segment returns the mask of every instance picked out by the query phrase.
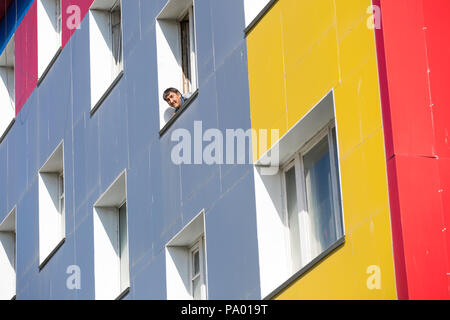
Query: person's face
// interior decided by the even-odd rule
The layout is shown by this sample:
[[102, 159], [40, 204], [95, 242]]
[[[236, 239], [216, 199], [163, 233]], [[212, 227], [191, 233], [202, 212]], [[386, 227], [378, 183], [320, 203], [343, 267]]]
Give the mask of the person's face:
[[181, 105], [181, 93], [178, 93], [170, 92], [166, 99], [166, 101], [171, 107], [175, 108], [179, 108]]

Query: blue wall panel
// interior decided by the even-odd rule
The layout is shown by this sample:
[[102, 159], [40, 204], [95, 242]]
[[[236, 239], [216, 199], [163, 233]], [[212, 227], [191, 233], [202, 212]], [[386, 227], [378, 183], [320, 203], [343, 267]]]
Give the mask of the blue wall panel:
[[260, 299], [260, 294], [258, 272], [259, 268], [257, 247], [255, 247], [256, 229], [255, 203], [249, 193], [254, 182], [250, 173], [241, 178], [232, 189], [222, 195], [221, 199], [217, 203], [206, 215], [206, 231], [209, 299]]
[[[212, 299], [258, 299], [260, 291], [253, 172], [251, 165], [175, 165], [171, 160], [171, 151], [175, 144], [171, 139], [171, 133], [178, 128], [188, 129], [193, 139], [194, 121], [202, 121], [203, 133], [210, 128], [219, 128], [225, 138], [225, 129], [250, 129], [246, 47], [243, 33], [244, 23], [243, 0], [196, 0], [197, 49], [199, 78], [199, 95], [163, 136], [159, 137], [159, 99], [155, 18], [167, 1], [123, 1], [124, 59], [124, 75], [96, 112], [90, 115], [89, 19], [87, 15], [44, 80], [24, 106], [15, 125], [0, 146], [0, 218], [6, 215], [5, 211], [17, 204], [18, 224], [18, 299], [95, 299], [94, 276], [93, 220], [93, 204], [123, 170], [127, 170], [127, 199], [129, 219], [130, 269], [131, 288], [127, 299], [166, 299], [165, 244], [202, 210], [206, 210], [206, 228], [209, 294]], [[66, 201], [66, 241], [40, 273], [38, 267], [38, 170], [63, 138], [65, 147]], [[81, 290], [66, 289], [67, 267], [73, 264], [81, 268]]]

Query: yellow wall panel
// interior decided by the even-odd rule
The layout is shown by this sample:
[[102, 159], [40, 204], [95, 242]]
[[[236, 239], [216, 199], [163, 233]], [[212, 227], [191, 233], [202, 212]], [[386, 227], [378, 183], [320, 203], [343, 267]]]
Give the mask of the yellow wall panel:
[[349, 31], [354, 28], [358, 25], [363, 21], [367, 22], [370, 16], [367, 12], [367, 8], [371, 5], [372, 0], [358, 0], [350, 1], [334, 0], [336, 4], [337, 25], [338, 33], [338, 39], [341, 39], [346, 36]]
[[346, 235], [346, 241], [343, 246], [316, 265], [312, 271], [295, 281], [282, 292], [274, 298], [280, 300], [321, 299], [396, 299], [394, 272], [392, 266], [392, 252], [386, 249], [390, 244], [390, 229], [384, 228], [389, 222], [389, 213], [387, 209], [370, 217], [356, 230]]
[[340, 160], [342, 191], [342, 195], [344, 207], [344, 212], [345, 230], [350, 232], [358, 228], [367, 217], [369, 215], [379, 212], [388, 206], [388, 195], [386, 185], [386, 170], [384, 154], [384, 148], [382, 131], [381, 129], [369, 138], [346, 157]]
[[[280, 3], [283, 41], [285, 54], [286, 70], [289, 71], [310, 51], [312, 47], [316, 46], [322, 39], [336, 24], [333, 0], [306, 0], [302, 1], [296, 0], [285, 0]], [[316, 23], [320, 20], [320, 24]]]
[[[385, 249], [391, 245], [391, 239], [390, 228], [385, 227], [390, 225], [388, 208], [376, 214], [369, 216], [367, 220], [358, 228], [349, 234], [349, 241], [351, 245], [352, 255], [352, 264], [351, 268], [355, 271], [354, 277], [348, 280], [356, 283], [355, 299], [396, 299], [395, 282], [393, 264], [393, 252]], [[378, 284], [376, 280], [380, 280]]]
[[362, 143], [361, 120], [358, 100], [360, 81], [360, 75], [355, 75], [355, 76], [347, 80], [335, 89], [335, 104], [337, 125], [337, 129], [339, 144], [339, 153], [341, 158], [345, 158], [350, 153], [360, 144]]
[[260, 129], [269, 129], [275, 122], [280, 123], [285, 123], [279, 120], [283, 117], [286, 118], [286, 107], [282, 41], [281, 36], [281, 29], [279, 8], [276, 4], [272, 9], [274, 11], [257, 25], [264, 32], [252, 32], [248, 37], [248, 58], [249, 72], [252, 76], [252, 80], [249, 83], [252, 127], [257, 130]]
[[332, 29], [290, 70], [288, 71], [286, 75], [288, 122], [288, 128], [292, 127], [300, 119], [313, 107], [333, 88], [337, 85], [339, 80], [336, 32]]
[[363, 162], [365, 166], [366, 176], [366, 186], [368, 202], [366, 203], [367, 210], [378, 211], [387, 206], [389, 202], [387, 186], [387, 177], [385, 156], [384, 149], [384, 138], [382, 129], [374, 133], [375, 134], [363, 142]]
[[376, 56], [375, 38], [373, 30], [368, 29], [366, 20], [362, 21], [343, 38], [344, 39], [339, 40], [339, 52], [341, 76], [344, 81], [347, 78], [359, 70], [364, 63], [371, 57]]
[[364, 66], [359, 74], [360, 76], [360, 81], [358, 89], [358, 93], [359, 101], [358, 101], [361, 118], [361, 131], [363, 138], [370, 136], [373, 132], [382, 128], [382, 119], [380, 93], [378, 79], [378, 73], [376, 56], [372, 55]]
[[342, 187], [342, 197], [344, 212], [344, 230], [347, 232], [351, 232], [356, 228], [366, 219], [369, 209], [366, 205], [368, 200], [367, 198], [365, 170], [363, 162], [363, 147], [358, 147], [348, 157], [340, 160], [341, 179]]
[[[332, 89], [334, 90], [345, 229], [346, 234], [345, 243], [299, 279], [293, 282], [278, 295], [278, 299], [396, 299], [386, 168], [374, 33], [367, 25], [369, 0], [279, 0], [247, 36], [252, 127], [256, 129], [265, 128], [280, 128], [280, 137], [295, 124]], [[378, 266], [381, 271], [381, 288], [368, 288], [368, 279], [372, 274], [367, 273], [368, 266]], [[260, 150], [258, 157], [266, 150]]]

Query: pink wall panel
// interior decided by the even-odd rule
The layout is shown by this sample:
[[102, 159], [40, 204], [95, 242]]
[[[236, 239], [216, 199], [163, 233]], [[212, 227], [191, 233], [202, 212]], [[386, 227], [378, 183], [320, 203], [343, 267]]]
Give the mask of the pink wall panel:
[[[16, 74], [15, 78], [16, 98], [16, 115], [18, 114], [37, 85], [38, 75], [37, 20], [37, 3], [35, 0], [21, 23], [17, 29], [15, 35]], [[94, 0], [62, 0], [62, 46], [65, 46], [76, 29], [76, 21], [82, 21]]]
[[16, 114], [18, 114], [35, 88], [37, 83], [38, 76], [37, 33], [37, 3], [35, 0], [17, 29], [15, 35], [15, 88]]
[[62, 19], [63, 23], [62, 30], [62, 47], [64, 48], [67, 43], [70, 39], [76, 29], [78, 20], [80, 23], [85, 16], [94, 0], [62, 0]]

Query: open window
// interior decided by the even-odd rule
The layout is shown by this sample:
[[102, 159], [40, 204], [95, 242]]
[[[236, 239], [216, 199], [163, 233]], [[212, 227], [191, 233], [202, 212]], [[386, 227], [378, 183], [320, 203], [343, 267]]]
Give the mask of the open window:
[[40, 268], [43, 268], [44, 266], [63, 243], [65, 239], [65, 194], [64, 171], [64, 147], [62, 141], [39, 171], [39, 258]]
[[0, 142], [1, 142], [14, 121], [15, 115], [15, 57], [14, 35], [10, 40], [0, 56]]
[[204, 219], [204, 213], [203, 211], [195, 218], [166, 245], [166, 266], [167, 270], [166, 274], [167, 292], [167, 298], [170, 300], [203, 300], [207, 299], [206, 270], [206, 252], [205, 248], [206, 244], [205, 238]]
[[38, 21], [37, 25], [38, 39], [38, 82], [40, 83], [48, 72], [61, 51], [62, 39], [62, 23], [61, 0], [37, 0], [37, 17]]
[[90, 37], [90, 57], [91, 91], [91, 112], [95, 111], [108, 95], [123, 75], [123, 40], [122, 27], [121, 0], [95, 0], [90, 8], [89, 15]]
[[128, 226], [128, 220], [126, 196], [126, 173], [124, 170], [119, 176], [96, 202], [94, 205], [94, 261], [95, 283], [95, 298], [99, 300], [105, 300], [120, 299], [126, 295], [129, 291], [130, 286], [129, 263]]
[[160, 98], [159, 102], [160, 114], [160, 126], [162, 129], [174, 114], [174, 110], [167, 103], [163, 98], [163, 92], [168, 88], [176, 88], [187, 99], [194, 94], [197, 89], [197, 67], [195, 27], [195, 8], [193, 0], [169, 0], [156, 19], [157, 58], [158, 64], [158, 91]]
[[263, 297], [272, 297], [275, 291], [285, 283], [289, 283], [291, 277], [298, 277], [311, 268], [321, 259], [330, 253], [344, 241], [343, 216], [338, 155], [338, 148], [335, 121], [333, 92], [330, 92], [285, 134], [272, 148], [278, 150], [280, 163], [278, 173], [274, 175], [263, 175], [263, 164], [268, 162], [264, 154], [257, 162], [255, 168], [255, 191], [257, 211], [258, 245], [260, 264], [261, 293]]
[[16, 209], [14, 208], [0, 224], [0, 296], [0, 300], [9, 300], [14, 298], [16, 294]]

